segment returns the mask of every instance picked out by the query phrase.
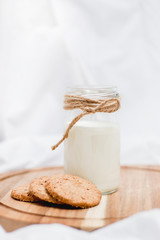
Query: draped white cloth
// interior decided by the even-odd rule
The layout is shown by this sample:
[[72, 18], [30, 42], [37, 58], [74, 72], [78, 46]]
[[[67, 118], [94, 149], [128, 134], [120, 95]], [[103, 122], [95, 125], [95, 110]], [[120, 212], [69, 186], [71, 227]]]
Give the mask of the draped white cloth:
[[[50, 146], [56, 143], [63, 133], [64, 113], [62, 108], [63, 102], [63, 95], [67, 86], [83, 84], [84, 85], [117, 85], [122, 99], [121, 115], [120, 119], [121, 125], [121, 164], [160, 164], [160, 117], [159, 110], [160, 96], [159, 92], [160, 86], [160, 16], [159, 12], [160, 2], [155, 0], [142, 1], [122, 0], [37, 0], [0, 0], [0, 7], [0, 143], [0, 172], [20, 168], [29, 168], [39, 166], [63, 165], [63, 150], [62, 146], [54, 152], [50, 151]], [[33, 236], [39, 235], [39, 240], [47, 232], [60, 239], [64, 236], [70, 238], [96, 239], [100, 237], [110, 239], [152, 239], [158, 239], [159, 233], [160, 216], [159, 209], [147, 212], [138, 214], [130, 218], [90, 234], [82, 232], [60, 225], [45, 225], [28, 227], [13, 233], [7, 234], [0, 228], [0, 235], [5, 239], [21, 239], [21, 235], [25, 239], [29, 239]]]

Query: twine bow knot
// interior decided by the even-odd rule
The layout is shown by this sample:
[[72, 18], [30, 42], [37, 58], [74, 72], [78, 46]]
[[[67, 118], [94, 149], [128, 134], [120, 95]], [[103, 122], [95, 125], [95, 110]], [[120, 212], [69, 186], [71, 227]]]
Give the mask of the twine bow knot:
[[91, 113], [95, 113], [96, 112], [94, 108], [92, 108], [86, 107], [84, 112]]
[[111, 113], [117, 111], [120, 107], [120, 99], [118, 98], [111, 98], [106, 100], [102, 99], [100, 99], [96, 100], [87, 98], [82, 96], [66, 95], [65, 94], [64, 105], [64, 109], [66, 110], [81, 109], [82, 111], [82, 113], [81, 113], [72, 120], [67, 128], [63, 137], [56, 145], [52, 146], [52, 150], [55, 150], [68, 136], [69, 132], [71, 129], [75, 124], [77, 122], [84, 116], [90, 114], [95, 114], [96, 112], [100, 112]]

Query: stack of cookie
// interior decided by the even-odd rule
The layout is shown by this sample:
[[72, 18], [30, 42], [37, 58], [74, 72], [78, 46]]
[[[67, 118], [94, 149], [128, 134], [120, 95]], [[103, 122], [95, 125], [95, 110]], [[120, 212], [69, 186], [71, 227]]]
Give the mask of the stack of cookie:
[[30, 184], [27, 184], [23, 186], [20, 186], [12, 190], [11, 195], [14, 199], [22, 201], [35, 202], [39, 202], [43, 201], [48, 202], [55, 204], [62, 205], [69, 205], [76, 208], [87, 208], [95, 206], [99, 204], [101, 199], [101, 193], [94, 184], [84, 179], [77, 176], [69, 175], [64, 174], [64, 175], [45, 176], [38, 178], [33, 179]]

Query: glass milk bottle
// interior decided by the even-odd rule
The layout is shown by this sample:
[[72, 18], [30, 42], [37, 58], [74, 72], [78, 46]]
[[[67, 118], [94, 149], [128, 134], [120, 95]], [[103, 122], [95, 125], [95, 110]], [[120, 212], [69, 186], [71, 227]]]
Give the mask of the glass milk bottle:
[[[98, 111], [88, 113], [78, 120], [69, 131], [68, 136], [65, 140], [64, 145], [64, 170], [66, 174], [70, 174], [79, 176], [88, 180], [95, 184], [103, 194], [107, 194], [115, 192], [118, 188], [120, 183], [120, 129], [118, 119], [119, 110], [117, 109], [112, 112], [110, 111], [110, 107], [105, 109], [105, 108]], [[112, 109], [112, 99], [119, 101], [119, 95], [116, 87], [107, 87], [105, 88], [69, 88], [66, 94], [70, 96], [76, 96], [81, 98], [93, 100], [89, 105], [86, 111], [90, 108], [95, 108], [94, 101], [100, 100], [100, 103], [107, 100], [111, 100], [110, 104]], [[66, 129], [74, 118], [80, 114], [83, 110], [76, 107], [71, 110], [67, 109], [66, 114]], [[104, 110], [106, 112], [100, 112]]]

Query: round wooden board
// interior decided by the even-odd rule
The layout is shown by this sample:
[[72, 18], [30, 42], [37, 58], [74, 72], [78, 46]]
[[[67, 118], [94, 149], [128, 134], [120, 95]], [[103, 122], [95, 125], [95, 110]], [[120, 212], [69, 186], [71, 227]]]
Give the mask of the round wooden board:
[[142, 211], [160, 207], [160, 185], [158, 184], [160, 181], [160, 167], [156, 166], [123, 166], [121, 169], [121, 184], [119, 190], [115, 193], [109, 195], [103, 196], [100, 204], [95, 207], [87, 209], [70, 209], [58, 208], [51, 204], [45, 204], [24, 202], [16, 201], [9, 196], [12, 188], [28, 183], [35, 177], [49, 176], [56, 174], [63, 173], [63, 167], [58, 167], [43, 168], [28, 170], [18, 171], [0, 175], [0, 223], [8, 232], [26, 225], [38, 223], [59, 223], [85, 230], [90, 231], [94, 230], [132, 215], [133, 214]]

